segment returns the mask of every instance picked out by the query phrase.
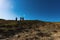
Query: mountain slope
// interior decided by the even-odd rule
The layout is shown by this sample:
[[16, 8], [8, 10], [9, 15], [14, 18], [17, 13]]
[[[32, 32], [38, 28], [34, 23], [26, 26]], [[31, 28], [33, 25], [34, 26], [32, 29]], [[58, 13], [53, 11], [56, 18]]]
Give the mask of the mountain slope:
[[[17, 40], [59, 40], [60, 39], [59, 36], [55, 36], [55, 34], [58, 35], [59, 34], [60, 36], [59, 31], [60, 33], [60, 23], [58, 22], [47, 22], [36, 20], [27, 20], [21, 21], [7, 20], [2, 20], [4, 21], [0, 20], [0, 25], [2, 25], [2, 27], [0, 26], [1, 27], [0, 30], [3, 30], [2, 34], [4, 37], [6, 40], [8, 37], [8, 40], [15, 40], [13, 39]], [[4, 24], [4, 28], [3, 26]], [[1, 31], [0, 33], [1, 35]], [[3, 35], [3, 34], [4, 34], [5, 35]], [[8, 35], [8, 36], [7, 37], [7, 35]], [[55, 39], [55, 38], [56, 38], [57, 39]]]

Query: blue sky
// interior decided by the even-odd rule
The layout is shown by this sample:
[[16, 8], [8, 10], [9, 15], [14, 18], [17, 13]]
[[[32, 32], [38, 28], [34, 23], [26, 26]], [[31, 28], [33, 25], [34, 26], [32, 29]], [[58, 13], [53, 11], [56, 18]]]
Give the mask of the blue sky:
[[[4, 8], [3, 9], [4, 11], [5, 11], [5, 14], [2, 12], [0, 13], [1, 16], [1, 18], [4, 18], [4, 19], [14, 19], [16, 17], [20, 18], [22, 16], [25, 17], [25, 19], [28, 19], [28, 20], [44, 20], [44, 21], [56, 21], [57, 22], [57, 21], [60, 21], [60, 0], [8, 0], [9, 1], [5, 0], [6, 2], [5, 3], [9, 3], [8, 7], [6, 11], [4, 10]], [[8, 15], [8, 17], [6, 16], [5, 15]], [[2, 15], [1, 15], [1, 13], [3, 13]], [[4, 14], [4, 16], [3, 15]], [[1, 3], [0, 4], [1, 4]], [[1, 6], [1, 5], [0, 5]], [[0, 11], [1, 11], [1, 10]], [[8, 10], [8, 11], [7, 11]], [[7, 13], [6, 13], [7, 12]]]

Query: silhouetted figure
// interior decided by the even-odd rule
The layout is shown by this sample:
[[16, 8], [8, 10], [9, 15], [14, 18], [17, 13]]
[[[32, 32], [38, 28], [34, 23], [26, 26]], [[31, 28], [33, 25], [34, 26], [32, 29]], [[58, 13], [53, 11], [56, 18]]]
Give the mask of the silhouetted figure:
[[20, 21], [23, 21], [24, 19], [24, 17], [20, 17]]
[[17, 22], [17, 18], [16, 16], [16, 20]]

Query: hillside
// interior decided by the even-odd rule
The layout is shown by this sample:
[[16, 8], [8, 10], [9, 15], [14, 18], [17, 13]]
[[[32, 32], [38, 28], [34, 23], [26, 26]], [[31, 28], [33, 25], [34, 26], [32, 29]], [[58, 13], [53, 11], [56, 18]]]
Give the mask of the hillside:
[[[4, 39], [4, 40], [7, 40], [8, 39], [8, 40], [59, 40], [60, 39], [60, 34], [59, 34], [60, 33], [60, 23], [59, 22], [44, 22], [44, 21], [39, 21], [39, 20], [24, 20], [24, 21], [15, 21], [15, 20], [0, 20], [0, 38], [2, 40]], [[59, 35], [59, 36], [58, 36]]]

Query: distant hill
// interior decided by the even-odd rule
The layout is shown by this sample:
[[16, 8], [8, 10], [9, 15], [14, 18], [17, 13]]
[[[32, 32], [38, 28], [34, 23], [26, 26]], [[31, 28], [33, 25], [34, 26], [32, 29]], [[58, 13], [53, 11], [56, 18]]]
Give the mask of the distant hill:
[[0, 19], [1, 20], [6, 20], [4, 19]]

